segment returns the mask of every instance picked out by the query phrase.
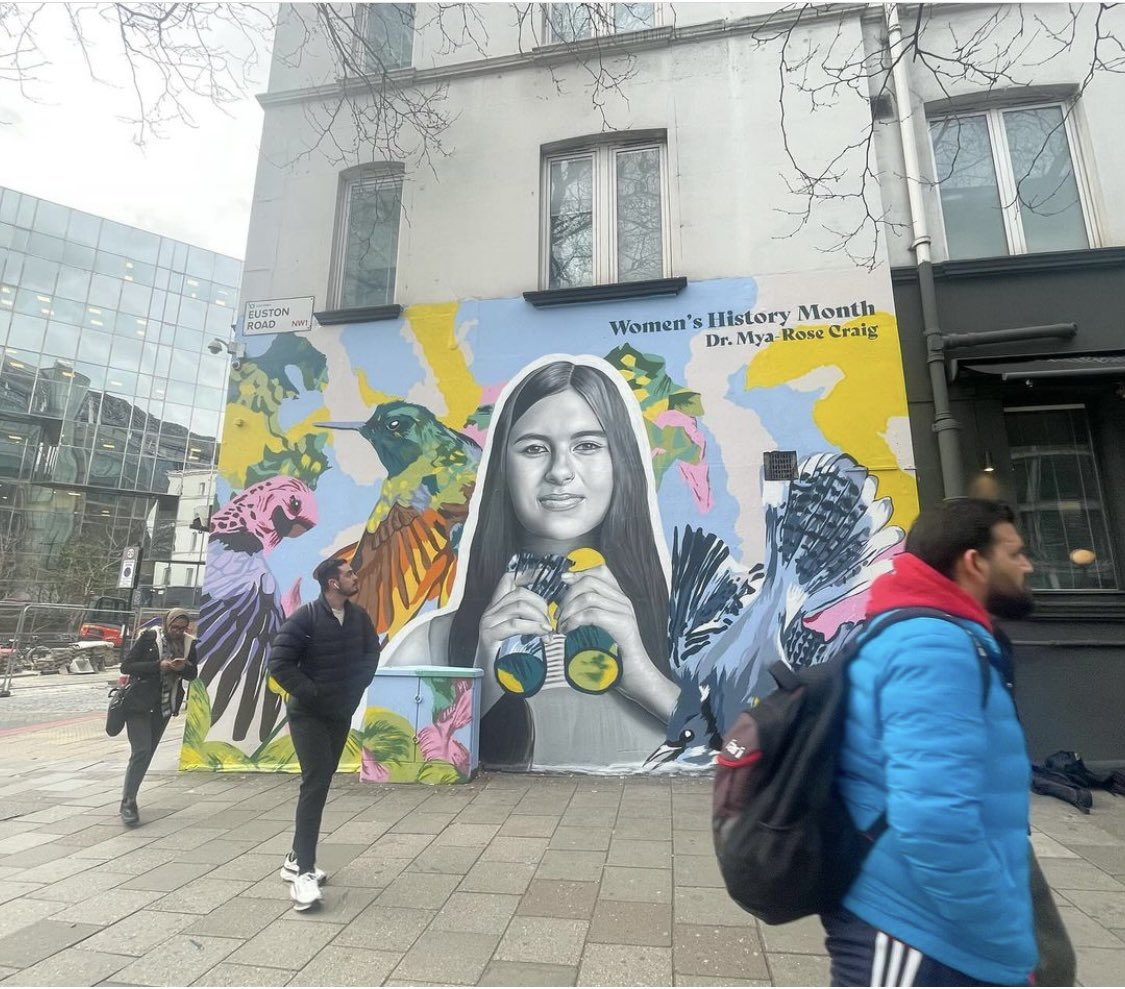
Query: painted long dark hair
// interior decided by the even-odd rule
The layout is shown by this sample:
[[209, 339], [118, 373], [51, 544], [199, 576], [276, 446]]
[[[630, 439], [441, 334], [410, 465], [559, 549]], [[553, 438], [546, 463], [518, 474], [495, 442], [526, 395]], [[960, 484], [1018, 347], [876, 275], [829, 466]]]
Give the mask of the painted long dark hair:
[[599, 529], [596, 547], [634, 607], [641, 636], [651, 661], [663, 675], [670, 678], [668, 631], [668, 589], [656, 544], [648, 497], [648, 476], [643, 458], [649, 456], [648, 444], [642, 439], [642, 451], [619, 390], [597, 367], [558, 360], [535, 369], [516, 385], [490, 429], [492, 434], [487, 461], [480, 466], [483, 483], [476, 524], [469, 549], [462, 598], [451, 627], [449, 665], [468, 667], [474, 666], [481, 617], [511, 557], [521, 549], [521, 528], [510, 500], [505, 453], [513, 424], [541, 399], [572, 389], [586, 401], [604, 430], [613, 467], [613, 489], [607, 513]]

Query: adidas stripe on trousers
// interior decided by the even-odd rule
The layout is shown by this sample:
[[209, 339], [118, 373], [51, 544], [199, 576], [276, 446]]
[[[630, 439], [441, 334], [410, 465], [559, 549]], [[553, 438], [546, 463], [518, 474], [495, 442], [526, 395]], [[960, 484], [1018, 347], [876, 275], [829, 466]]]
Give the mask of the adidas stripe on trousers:
[[830, 915], [823, 915], [821, 919], [826, 932], [826, 944], [831, 960], [831, 985], [883, 987], [984, 986], [993, 984], [977, 980], [926, 955], [861, 920], [849, 911], [842, 909]]

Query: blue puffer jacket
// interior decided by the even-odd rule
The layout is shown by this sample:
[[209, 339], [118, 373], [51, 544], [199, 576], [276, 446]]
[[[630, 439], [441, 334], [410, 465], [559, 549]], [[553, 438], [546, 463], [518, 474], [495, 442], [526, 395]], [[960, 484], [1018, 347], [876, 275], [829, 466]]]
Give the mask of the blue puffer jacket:
[[991, 656], [991, 684], [985, 706], [980, 661], [969, 632], [956, 624], [933, 618], [915, 618], [892, 625], [864, 646], [849, 668], [850, 693], [838, 784], [857, 826], [868, 828], [885, 809], [889, 828], [876, 842], [843, 905], [856, 916], [935, 959], [982, 981], [1004, 985], [1026, 984], [1037, 960], [1029, 884], [1029, 758], [1014, 704], [996, 668], [1002, 658], [983, 610], [956, 586], [916, 558], [904, 554], [896, 559], [895, 572], [875, 582], [868, 617], [903, 607], [924, 604], [976, 622], [975, 631]]

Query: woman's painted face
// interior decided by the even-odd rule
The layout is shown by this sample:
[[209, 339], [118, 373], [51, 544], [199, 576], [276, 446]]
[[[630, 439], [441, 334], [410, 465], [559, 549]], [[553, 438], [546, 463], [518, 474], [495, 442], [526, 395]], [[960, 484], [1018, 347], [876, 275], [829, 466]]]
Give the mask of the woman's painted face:
[[533, 540], [526, 548], [533, 551], [566, 553], [584, 544], [584, 538], [601, 524], [610, 506], [613, 489], [613, 465], [604, 428], [586, 401], [572, 389], [540, 399], [513, 424], [505, 454], [510, 497], [517, 519]]

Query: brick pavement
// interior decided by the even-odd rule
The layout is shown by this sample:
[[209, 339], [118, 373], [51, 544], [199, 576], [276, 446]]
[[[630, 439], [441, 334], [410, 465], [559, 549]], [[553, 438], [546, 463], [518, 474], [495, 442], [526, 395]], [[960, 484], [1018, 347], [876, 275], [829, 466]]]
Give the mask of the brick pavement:
[[[276, 873], [288, 845], [297, 782], [289, 776], [177, 774], [175, 734], [163, 743], [140, 798], [144, 827], [126, 830], [115, 815], [127, 744], [100, 735], [98, 720], [0, 738], [0, 980], [16, 985], [823, 985], [827, 970], [820, 927], [814, 920], [770, 929], [733, 907], [720, 885], [710, 846], [707, 780], [486, 775], [465, 786], [436, 789], [365, 784], [339, 777], [326, 810], [320, 864], [332, 873], [322, 911], [297, 916]], [[1097, 793], [1095, 812], [1087, 817], [1052, 799], [1033, 797], [1034, 840], [1079, 952], [1079, 977], [1085, 985], [1121, 984], [1125, 971], [1125, 800]]]

